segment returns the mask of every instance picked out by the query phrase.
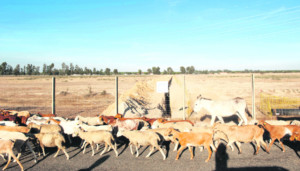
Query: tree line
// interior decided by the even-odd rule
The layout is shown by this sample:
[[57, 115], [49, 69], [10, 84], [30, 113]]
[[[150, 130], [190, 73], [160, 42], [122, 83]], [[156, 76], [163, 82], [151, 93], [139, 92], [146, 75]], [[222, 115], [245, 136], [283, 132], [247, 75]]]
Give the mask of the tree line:
[[60, 68], [55, 68], [54, 62], [49, 65], [43, 63], [42, 69], [38, 66], [32, 64], [28, 64], [21, 67], [18, 63], [14, 68], [6, 62], [2, 62], [0, 66], [0, 75], [58, 75], [144, 75], [151, 74], [155, 75], [170, 74], [204, 74], [227, 73], [266, 73], [270, 72], [275, 73], [283, 73], [300, 72], [300, 70], [272, 70], [267, 71], [255, 70], [250, 70], [246, 69], [242, 71], [234, 71], [226, 69], [222, 70], [196, 70], [194, 66], [187, 66], [189, 67], [180, 66], [179, 71], [174, 71], [172, 67], [168, 67], [168, 68], [162, 71], [160, 67], [152, 67], [143, 72], [140, 68], [137, 72], [120, 72], [116, 69], [111, 70], [110, 68], [100, 69], [95, 68], [91, 69], [86, 67], [82, 68], [76, 64], [75, 66], [71, 63], [68, 65], [63, 62]]

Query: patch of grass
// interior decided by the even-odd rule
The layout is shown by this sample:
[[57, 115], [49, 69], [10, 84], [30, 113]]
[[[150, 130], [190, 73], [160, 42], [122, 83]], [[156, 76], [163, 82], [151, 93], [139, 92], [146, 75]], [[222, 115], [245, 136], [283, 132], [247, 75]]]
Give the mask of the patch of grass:
[[68, 88], [66, 91], [61, 91], [59, 94], [63, 96], [65, 96], [71, 93], [68, 92]]
[[108, 94], [107, 93], [106, 90], [104, 90], [99, 94], [104, 95]]

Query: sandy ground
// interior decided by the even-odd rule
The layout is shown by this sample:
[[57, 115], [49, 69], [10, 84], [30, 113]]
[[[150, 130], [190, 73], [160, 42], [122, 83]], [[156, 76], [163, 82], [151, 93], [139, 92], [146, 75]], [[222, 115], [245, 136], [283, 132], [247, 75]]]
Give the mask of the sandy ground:
[[[101, 114], [110, 104], [114, 103], [116, 90], [115, 87], [115, 76], [70, 76], [68, 77], [56, 77], [56, 111], [57, 115], [67, 117], [74, 117], [78, 114], [85, 116], [95, 116]], [[52, 101], [52, 77], [46, 76], [37, 76], [9, 77], [5, 76], [0, 78], [0, 109], [6, 109], [27, 110], [33, 113], [41, 112], [42, 113], [51, 113]], [[217, 100], [228, 99], [236, 97], [241, 97], [245, 99], [250, 111], [252, 111], [252, 74], [220, 74], [214, 75], [211, 74], [207, 75], [185, 75], [186, 95], [186, 100], [191, 107], [198, 95]], [[265, 116], [260, 111], [260, 93], [262, 92], [278, 96], [291, 97], [299, 97], [300, 93], [300, 73], [289, 73], [285, 74], [255, 74], [255, 108], [257, 117], [261, 117]], [[170, 78], [173, 76], [168, 75], [164, 76], [119, 76], [118, 83], [119, 96], [123, 94], [135, 85], [138, 81], [146, 81], [152, 79], [161, 79]], [[171, 98], [177, 98], [178, 102], [183, 100], [182, 93], [174, 93]], [[175, 75], [176, 79], [182, 82], [184, 77], [181, 75]], [[196, 116], [202, 115], [192, 114]]]

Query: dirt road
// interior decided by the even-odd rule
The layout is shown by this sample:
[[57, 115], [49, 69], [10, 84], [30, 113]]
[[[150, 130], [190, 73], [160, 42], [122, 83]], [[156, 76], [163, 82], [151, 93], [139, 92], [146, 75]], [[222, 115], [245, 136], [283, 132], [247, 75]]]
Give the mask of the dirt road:
[[[76, 146], [72, 146], [67, 149], [71, 159], [67, 161], [65, 156], [61, 151], [57, 158], [53, 158], [53, 157], [57, 149], [46, 149], [46, 157], [39, 157], [38, 163], [35, 164], [33, 160], [32, 154], [26, 152], [25, 154], [21, 156], [21, 162], [26, 170], [38, 171], [43, 170], [80, 170], [123, 171], [153, 171], [157, 170], [170, 171], [183, 171], [206, 170], [253, 170], [257, 171], [274, 170], [282, 171], [286, 170], [295, 171], [300, 169], [300, 154], [298, 154], [300, 150], [300, 143], [289, 142], [285, 142], [286, 152], [282, 152], [280, 148], [276, 145], [272, 146], [270, 154], [261, 149], [258, 155], [254, 155], [254, 146], [248, 143], [242, 145], [243, 154], [238, 154], [236, 147], [233, 152], [224, 145], [220, 145], [217, 153], [213, 153], [211, 160], [207, 163], [204, 162], [208, 155], [207, 150], [200, 152], [199, 148], [195, 149], [195, 156], [194, 160], [190, 160], [190, 154], [188, 150], [184, 151], [178, 161], [175, 161], [176, 152], [172, 152], [174, 145], [170, 144], [170, 150], [165, 161], [164, 162], [160, 152], [156, 152], [148, 158], [144, 158], [149, 153], [149, 149], [141, 148], [140, 151], [141, 155], [137, 158], [130, 153], [130, 149], [125, 147], [125, 145], [118, 147], [119, 157], [116, 157], [113, 151], [106, 153], [102, 156], [100, 156], [100, 151], [96, 152], [95, 156], [91, 156], [91, 148], [88, 148], [86, 154], [82, 154], [81, 149]], [[15, 163], [11, 163], [7, 170], [10, 171], [20, 170], [19, 166]], [[4, 168], [5, 162], [1, 159], [1, 168]]]

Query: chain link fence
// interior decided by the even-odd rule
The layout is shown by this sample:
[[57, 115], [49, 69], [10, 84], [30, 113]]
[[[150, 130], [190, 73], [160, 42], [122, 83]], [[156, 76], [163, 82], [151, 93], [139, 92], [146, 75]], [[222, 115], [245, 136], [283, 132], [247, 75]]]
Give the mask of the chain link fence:
[[[187, 75], [164, 75], [118, 76], [118, 86], [116, 87], [116, 76], [82, 76], [56, 77], [55, 94], [55, 110], [57, 115], [71, 118], [77, 115], [88, 116], [95, 116], [101, 114], [113, 115], [116, 114], [116, 92], [118, 92], [118, 113], [128, 115], [125, 117], [142, 117], [140, 116], [155, 117], [190, 118], [201, 118], [206, 112], [193, 112], [193, 106], [198, 95], [215, 100], [225, 100], [240, 97], [245, 99], [247, 103], [249, 111], [253, 113], [252, 102], [258, 118], [267, 117], [272, 114], [272, 109], [291, 108], [278, 105], [288, 104], [297, 110], [299, 107], [299, 100], [289, 100], [300, 96], [300, 74], [259, 74], [255, 75], [255, 83], [252, 82], [252, 74], [230, 74], [223, 73], [219, 74]], [[0, 77], [0, 108], [12, 110], [27, 110], [33, 113], [52, 113], [52, 77], [48, 76], [38, 76], [6, 77]], [[157, 92], [157, 82], [167, 82], [167, 92]], [[265, 99], [272, 99], [276, 102], [277, 106], [272, 106], [270, 100]], [[277, 97], [289, 97], [281, 102]]]

